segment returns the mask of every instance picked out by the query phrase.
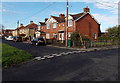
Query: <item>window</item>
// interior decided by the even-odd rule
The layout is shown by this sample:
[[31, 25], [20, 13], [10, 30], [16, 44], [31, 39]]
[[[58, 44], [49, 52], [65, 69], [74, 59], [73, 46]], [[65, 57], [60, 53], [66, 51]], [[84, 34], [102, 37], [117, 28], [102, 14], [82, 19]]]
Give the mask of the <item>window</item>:
[[53, 38], [57, 39], [55, 38], [57, 38], [57, 34], [55, 33], [53, 33]]
[[45, 25], [47, 26], [47, 29], [50, 29], [50, 24]]
[[68, 24], [69, 28], [71, 26], [73, 26], [72, 21], [73, 20], [68, 20]]
[[39, 31], [41, 26], [41, 25], [39, 23], [38, 28]]
[[72, 33], [70, 32], [68, 32], [68, 37], [70, 38]]
[[57, 24], [58, 23], [53, 23], [53, 28], [56, 28]]
[[50, 34], [46, 34], [46, 39], [50, 39]]
[[94, 35], [94, 39], [97, 39], [97, 36], [95, 32]]

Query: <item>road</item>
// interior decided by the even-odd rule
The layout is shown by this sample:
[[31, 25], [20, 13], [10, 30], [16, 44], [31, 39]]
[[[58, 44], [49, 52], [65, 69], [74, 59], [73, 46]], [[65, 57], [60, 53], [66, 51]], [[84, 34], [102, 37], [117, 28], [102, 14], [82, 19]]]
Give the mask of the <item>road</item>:
[[[7, 69], [3, 69], [3, 81], [118, 81], [118, 49], [113, 49], [109, 50], [103, 50], [87, 52], [76, 53], [70, 54], [63, 56], [55, 57], [50, 59], [40, 60], [33, 60], [29, 62], [22, 64], [17, 65], [13, 67], [11, 67]], [[72, 51], [63, 49], [45, 46], [33, 46], [28, 44], [22, 43], [15, 43], [11, 41], [10, 42], [6, 41], [2, 41], [12, 46], [14, 46], [32, 53], [31, 50], [33, 51], [33, 55], [36, 51], [35, 52], [34, 48], [39, 49], [38, 51], [43, 50], [41, 51], [43, 53], [41, 54], [38, 52], [35, 54], [42, 55], [41, 56], [45, 54], [45, 55], [50, 53], [57, 52], [57, 53], [63, 51]], [[23, 44], [23, 48], [22, 46]]]
[[2, 42], [14, 47], [24, 50], [30, 53], [35, 57], [48, 55], [56, 53], [60, 54], [58, 53], [64, 52], [75, 51], [73, 50], [65, 49], [52, 47], [48, 46], [40, 46], [32, 45], [27, 43], [17, 42], [10, 41], [2, 40]]

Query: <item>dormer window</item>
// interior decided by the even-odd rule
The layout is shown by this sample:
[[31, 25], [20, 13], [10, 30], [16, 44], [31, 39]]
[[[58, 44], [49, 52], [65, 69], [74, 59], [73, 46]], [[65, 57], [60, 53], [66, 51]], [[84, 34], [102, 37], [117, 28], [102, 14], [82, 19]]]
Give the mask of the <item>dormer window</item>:
[[68, 20], [68, 25], [69, 27], [73, 26], [72, 20]]
[[57, 23], [53, 23], [53, 28], [56, 28], [57, 27]]

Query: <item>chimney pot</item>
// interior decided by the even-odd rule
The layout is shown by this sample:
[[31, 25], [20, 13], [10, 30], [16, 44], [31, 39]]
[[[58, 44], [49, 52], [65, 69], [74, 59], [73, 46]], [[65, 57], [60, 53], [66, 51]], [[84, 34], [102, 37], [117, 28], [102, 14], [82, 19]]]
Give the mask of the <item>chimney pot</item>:
[[90, 12], [90, 8], [89, 10], [88, 6], [85, 6], [87, 7], [83, 9], [85, 13], [86, 12]]
[[30, 21], [30, 24], [33, 24], [33, 21]]
[[24, 25], [22, 24], [20, 24], [20, 27]]
[[59, 14], [59, 17], [65, 17], [65, 15], [63, 14]]

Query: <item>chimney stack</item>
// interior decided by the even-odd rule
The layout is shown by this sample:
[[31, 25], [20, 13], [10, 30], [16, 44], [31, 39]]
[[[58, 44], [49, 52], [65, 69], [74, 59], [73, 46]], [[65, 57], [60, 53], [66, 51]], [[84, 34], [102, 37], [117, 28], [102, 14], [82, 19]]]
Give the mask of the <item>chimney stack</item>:
[[90, 12], [90, 10], [87, 5], [86, 8], [83, 9], [85, 13]]
[[24, 24], [20, 24], [20, 27], [24, 26], [22, 25]]
[[33, 24], [33, 21], [30, 21], [30, 24]]
[[65, 15], [63, 14], [59, 14], [59, 17], [65, 17]]

